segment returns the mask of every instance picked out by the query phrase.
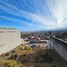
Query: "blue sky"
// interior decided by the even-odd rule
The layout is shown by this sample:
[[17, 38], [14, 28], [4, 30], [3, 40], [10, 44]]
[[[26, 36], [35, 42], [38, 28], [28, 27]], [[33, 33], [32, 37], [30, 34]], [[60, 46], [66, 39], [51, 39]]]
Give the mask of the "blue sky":
[[67, 0], [0, 0], [0, 27], [8, 27], [15, 28], [19, 30], [26, 31], [36, 31], [45, 30], [43, 31], [48, 30], [54, 30], [63, 29], [67, 29]]

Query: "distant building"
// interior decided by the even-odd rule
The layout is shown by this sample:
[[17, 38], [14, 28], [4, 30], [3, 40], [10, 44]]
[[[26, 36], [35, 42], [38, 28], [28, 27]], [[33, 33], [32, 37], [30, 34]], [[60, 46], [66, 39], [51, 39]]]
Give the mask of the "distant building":
[[17, 46], [21, 44], [21, 42], [20, 31], [16, 30], [17, 29], [5, 28], [0, 28], [0, 54], [7, 52], [13, 49]]

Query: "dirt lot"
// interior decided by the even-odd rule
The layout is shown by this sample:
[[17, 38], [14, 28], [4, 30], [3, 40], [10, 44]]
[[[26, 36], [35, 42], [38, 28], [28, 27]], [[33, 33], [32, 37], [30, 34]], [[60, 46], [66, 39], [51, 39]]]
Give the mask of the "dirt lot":
[[67, 62], [63, 61], [65, 60], [59, 56], [56, 52], [56, 51], [49, 49], [45, 48], [47, 49], [43, 49], [39, 47], [33, 48], [35, 49], [28, 50], [24, 50], [23, 51], [22, 46], [18, 46], [17, 48], [7, 53], [1, 55], [0, 58], [0, 67], [67, 67]]

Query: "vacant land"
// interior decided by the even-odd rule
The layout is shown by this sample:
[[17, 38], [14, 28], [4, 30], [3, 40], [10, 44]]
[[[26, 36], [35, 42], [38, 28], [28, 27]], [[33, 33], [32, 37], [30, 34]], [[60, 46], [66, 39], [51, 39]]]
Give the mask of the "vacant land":
[[64, 59], [60, 57], [56, 52], [56, 51], [49, 49], [48, 50], [46, 46], [45, 49], [39, 48], [41, 47], [36, 47], [32, 49], [26, 50], [28, 49], [24, 49], [23, 51], [22, 46], [23, 45], [19, 46], [15, 49], [7, 53], [1, 55], [0, 58], [0, 67], [67, 67], [67, 63], [63, 60]]

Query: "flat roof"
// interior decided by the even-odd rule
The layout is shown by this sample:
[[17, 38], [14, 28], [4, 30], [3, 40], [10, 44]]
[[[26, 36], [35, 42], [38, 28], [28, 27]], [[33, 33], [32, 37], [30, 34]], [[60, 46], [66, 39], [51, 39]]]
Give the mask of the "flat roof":
[[10, 28], [0, 27], [0, 29], [4, 29], [11, 30], [16, 30], [16, 28]]

